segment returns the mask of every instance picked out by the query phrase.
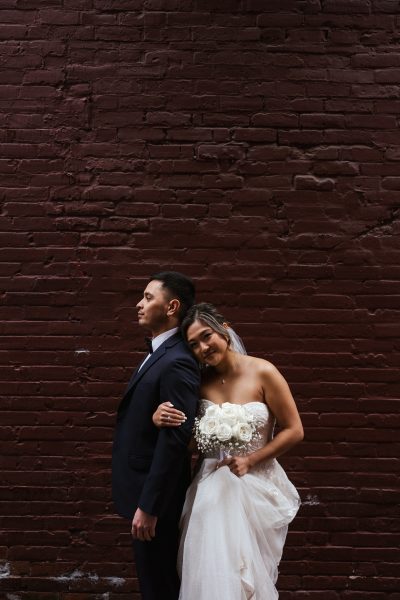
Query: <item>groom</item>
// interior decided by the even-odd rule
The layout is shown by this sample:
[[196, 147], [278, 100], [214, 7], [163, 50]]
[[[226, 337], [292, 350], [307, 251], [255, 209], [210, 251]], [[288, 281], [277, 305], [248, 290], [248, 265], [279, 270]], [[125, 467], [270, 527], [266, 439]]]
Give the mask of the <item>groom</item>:
[[[191, 434], [199, 396], [200, 377], [197, 364], [184, 342], [179, 331], [179, 324], [194, 301], [195, 291], [193, 282], [181, 273], [171, 271], [156, 274], [151, 277], [137, 306], [139, 325], [151, 332], [152, 338], [148, 354], [133, 374], [118, 409], [113, 451], [113, 498], [118, 514], [133, 521], [131, 528], [136, 567], [143, 600], [177, 600], [179, 593], [179, 580], [176, 568], [178, 545], [178, 525], [186, 490], [190, 482], [190, 465], [187, 447]], [[187, 420], [177, 428], [167, 428], [157, 429], [152, 422], [152, 416], [159, 404], [168, 401], [187, 415]]]

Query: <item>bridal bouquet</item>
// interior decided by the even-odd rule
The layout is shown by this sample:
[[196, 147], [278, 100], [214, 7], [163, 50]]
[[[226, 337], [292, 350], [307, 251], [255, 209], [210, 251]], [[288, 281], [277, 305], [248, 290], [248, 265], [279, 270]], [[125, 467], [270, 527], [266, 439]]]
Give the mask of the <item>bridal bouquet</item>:
[[256, 432], [256, 420], [253, 414], [243, 405], [239, 405], [226, 402], [221, 405], [214, 404], [209, 406], [202, 417], [195, 419], [194, 430], [194, 436], [200, 451], [205, 452], [219, 450], [227, 454], [240, 452], [242, 450], [246, 449], [248, 443], [258, 435]]

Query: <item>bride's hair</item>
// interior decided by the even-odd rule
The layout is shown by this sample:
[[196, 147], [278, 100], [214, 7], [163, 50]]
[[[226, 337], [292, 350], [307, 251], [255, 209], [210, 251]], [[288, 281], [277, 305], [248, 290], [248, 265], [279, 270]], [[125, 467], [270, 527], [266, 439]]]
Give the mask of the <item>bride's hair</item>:
[[197, 320], [199, 320], [210, 327], [225, 338], [230, 346], [231, 338], [228, 331], [226, 321], [223, 317], [211, 303], [203, 303], [195, 304], [190, 308], [182, 322], [181, 329], [183, 335], [187, 340], [187, 329]]

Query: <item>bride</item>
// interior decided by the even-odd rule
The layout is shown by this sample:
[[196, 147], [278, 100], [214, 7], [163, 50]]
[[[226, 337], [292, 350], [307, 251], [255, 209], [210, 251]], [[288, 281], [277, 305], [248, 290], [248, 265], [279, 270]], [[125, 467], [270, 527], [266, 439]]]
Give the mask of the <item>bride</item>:
[[[294, 400], [285, 379], [273, 365], [267, 361], [246, 355], [239, 338], [213, 306], [206, 302], [192, 306], [182, 324], [182, 332], [189, 346], [203, 369], [200, 404], [195, 432], [198, 447], [202, 448], [203, 461], [188, 490], [181, 520], [181, 536], [178, 564], [181, 581], [180, 600], [211, 600], [225, 598], [229, 600], [274, 600], [279, 597], [275, 585], [288, 526], [296, 514], [300, 503], [298, 494], [276, 459], [303, 439], [303, 428]], [[178, 427], [185, 419], [184, 414], [174, 408], [168, 401], [160, 405], [153, 417], [154, 423], [159, 427]], [[235, 442], [227, 438], [234, 428], [226, 429], [227, 424], [234, 425], [236, 411], [245, 423], [241, 440], [237, 429]], [[226, 421], [219, 433], [214, 419], [222, 417]], [[279, 432], [273, 437], [275, 421], [279, 426]]]

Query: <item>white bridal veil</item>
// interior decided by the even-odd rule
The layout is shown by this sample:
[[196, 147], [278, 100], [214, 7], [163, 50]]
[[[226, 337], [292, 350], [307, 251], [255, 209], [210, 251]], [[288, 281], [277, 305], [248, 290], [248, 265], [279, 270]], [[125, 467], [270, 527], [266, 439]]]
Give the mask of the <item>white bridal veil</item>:
[[232, 350], [241, 354], [246, 355], [247, 353], [243, 343], [241, 339], [235, 331], [230, 327], [228, 327], [227, 330], [229, 334], [231, 341], [231, 348]]

